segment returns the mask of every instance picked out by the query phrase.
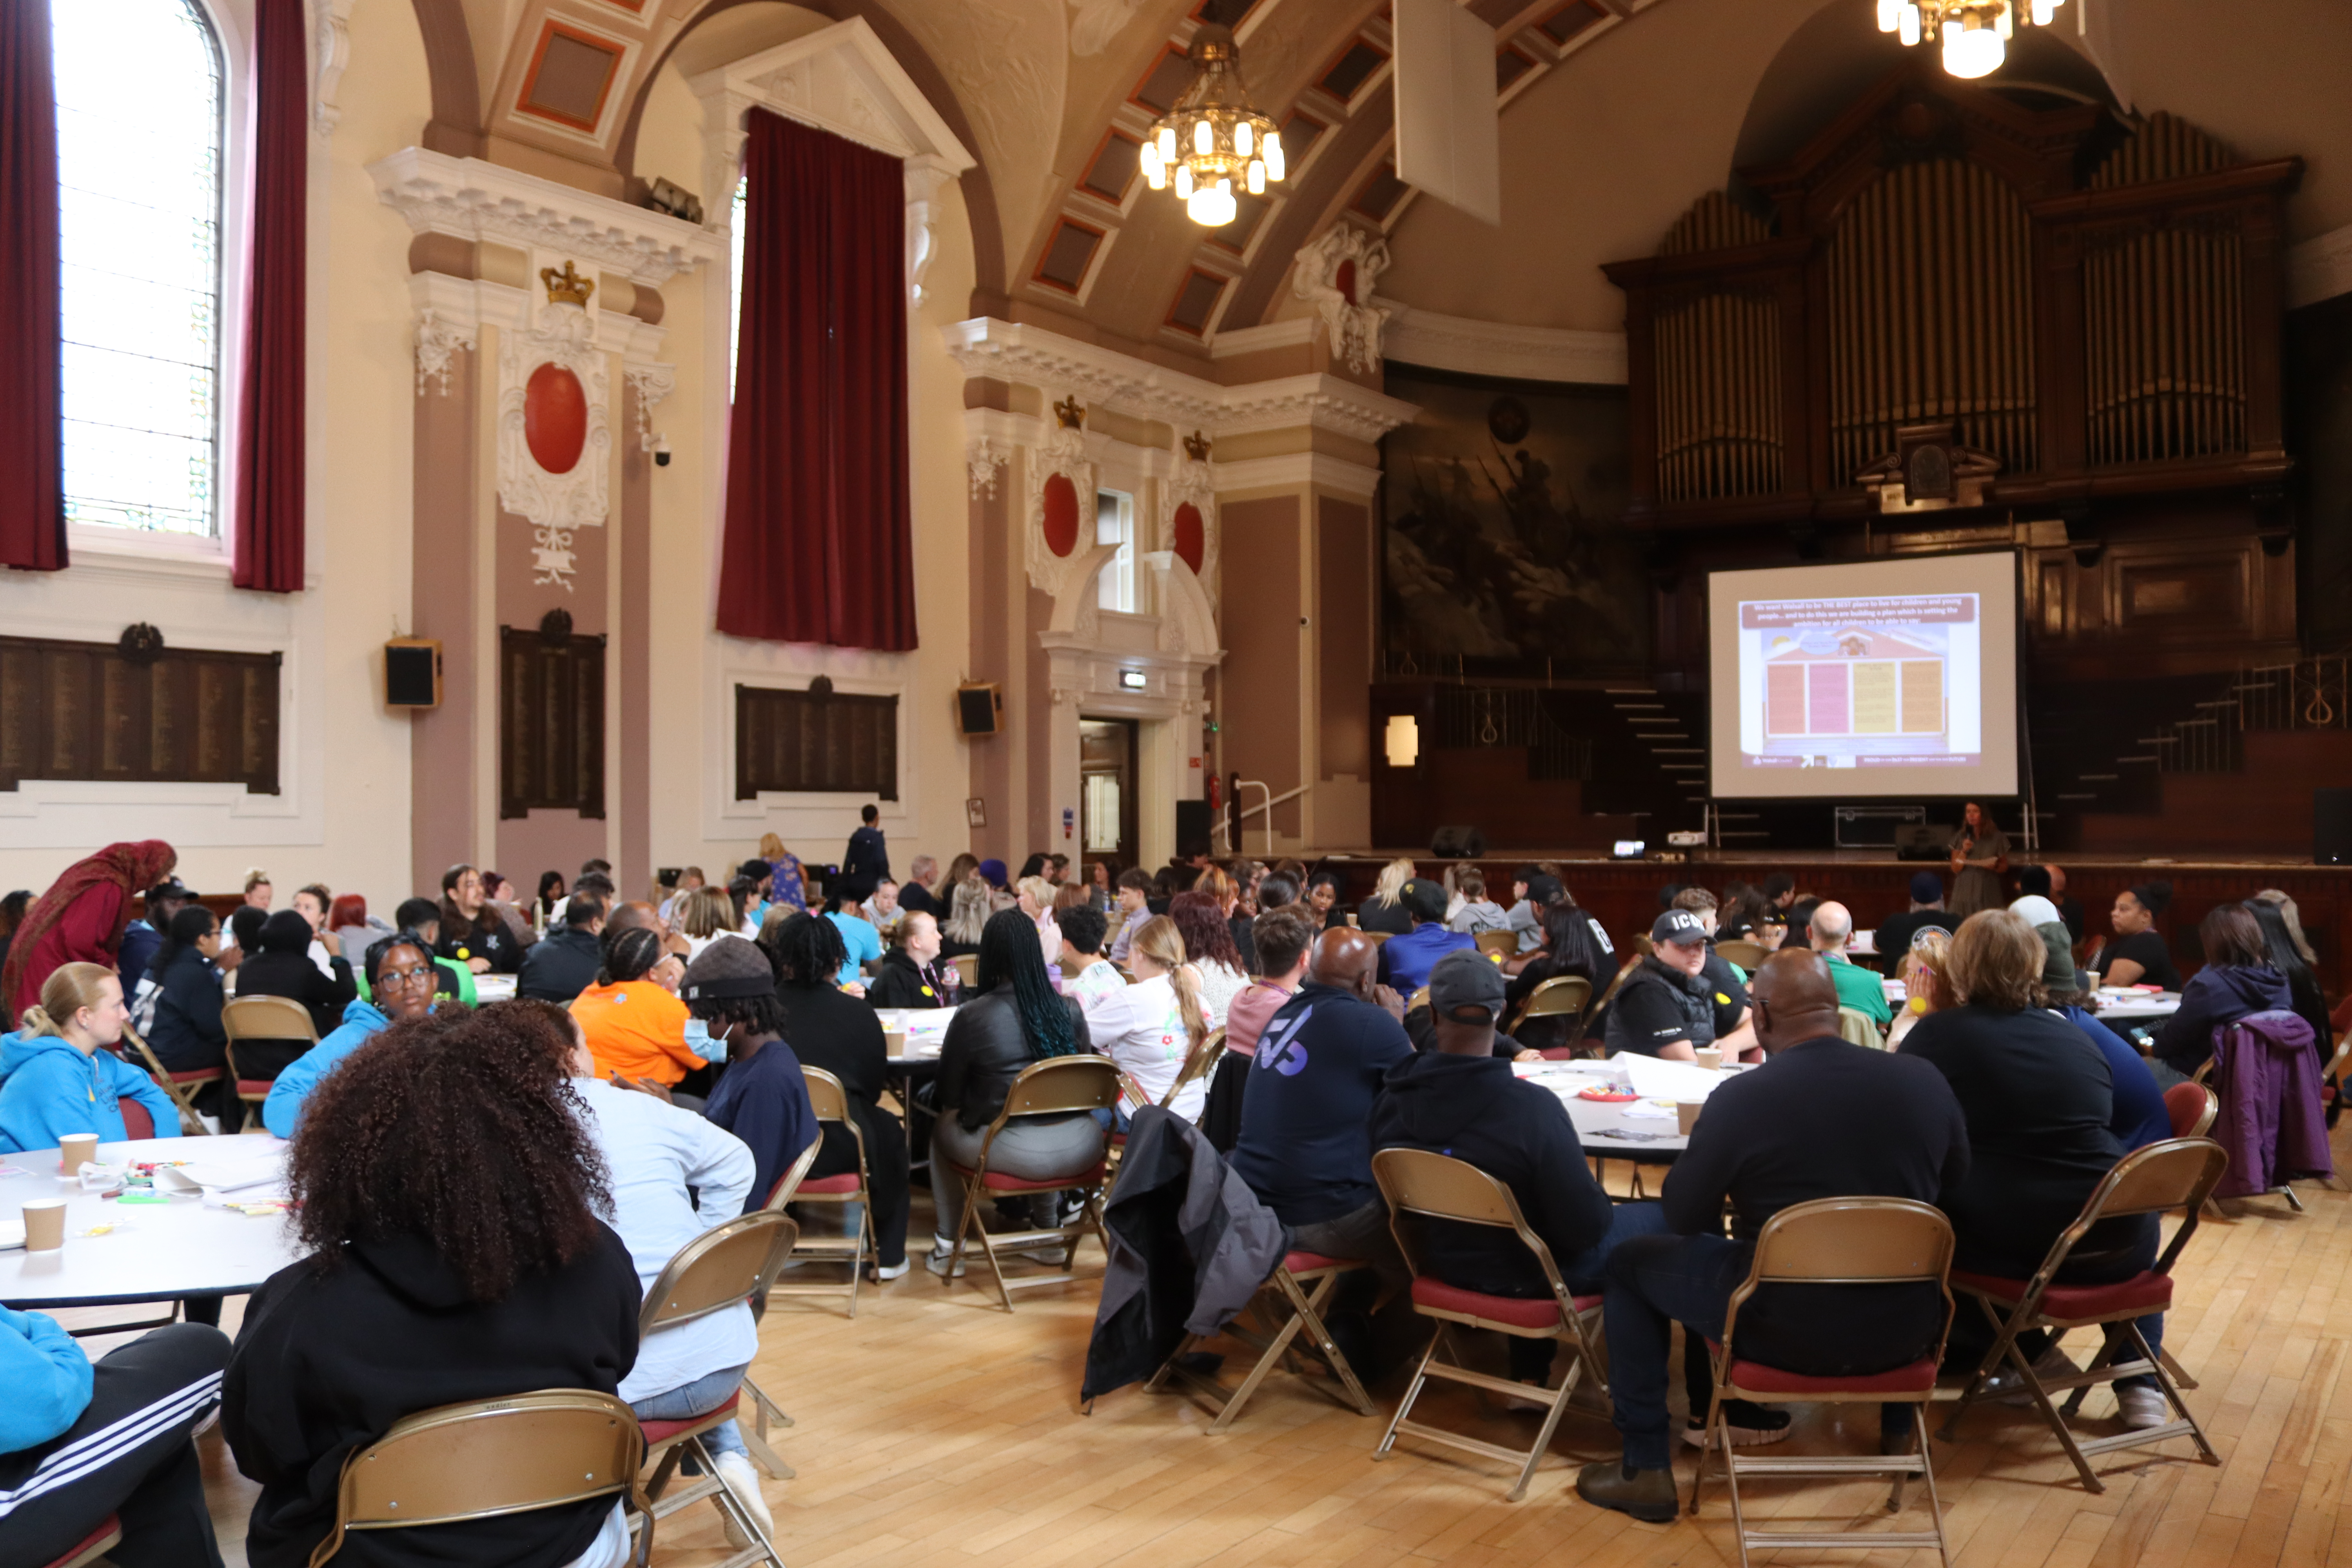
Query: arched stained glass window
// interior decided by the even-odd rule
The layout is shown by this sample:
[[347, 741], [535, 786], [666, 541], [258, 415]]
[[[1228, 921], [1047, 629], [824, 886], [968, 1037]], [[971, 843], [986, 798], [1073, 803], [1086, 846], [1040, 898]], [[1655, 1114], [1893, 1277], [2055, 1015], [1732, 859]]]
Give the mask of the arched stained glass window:
[[51, 0], [60, 185], [63, 485], [68, 521], [208, 537], [216, 531], [221, 316], [220, 258], [224, 79], [219, 39], [195, 0]]

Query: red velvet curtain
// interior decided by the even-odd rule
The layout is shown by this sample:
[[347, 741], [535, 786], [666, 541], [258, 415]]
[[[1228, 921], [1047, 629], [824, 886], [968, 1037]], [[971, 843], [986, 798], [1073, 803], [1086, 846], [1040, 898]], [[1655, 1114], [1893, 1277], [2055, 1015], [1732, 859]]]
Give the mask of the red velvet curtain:
[[302, 0], [257, 0], [253, 70], [254, 181], [245, 326], [234, 465], [233, 581], [237, 587], [278, 592], [299, 592], [304, 581], [306, 203], [309, 98], [307, 47]]
[[718, 629], [733, 636], [889, 650], [916, 647], [908, 441], [904, 186], [901, 160], [757, 109], [749, 122], [744, 257], [735, 392], [730, 426]]
[[0, 565], [54, 572], [68, 565], [61, 484], [59, 217], [49, 0], [0, 0], [0, 233], [7, 237], [0, 246]]

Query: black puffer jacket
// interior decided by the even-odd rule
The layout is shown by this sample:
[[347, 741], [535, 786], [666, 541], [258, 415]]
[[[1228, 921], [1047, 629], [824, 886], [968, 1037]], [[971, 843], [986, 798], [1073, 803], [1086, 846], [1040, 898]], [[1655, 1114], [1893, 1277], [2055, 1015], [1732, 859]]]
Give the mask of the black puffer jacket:
[[[1018, 1074], [1039, 1059], [1024, 1029], [1010, 988], [994, 991], [958, 1008], [943, 1039], [934, 1103], [940, 1108], [953, 1108], [965, 1130], [977, 1132], [989, 1125], [1003, 1110], [1009, 1088]], [[1085, 1018], [1075, 998], [1063, 997], [1081, 1052], [1093, 1050]]]

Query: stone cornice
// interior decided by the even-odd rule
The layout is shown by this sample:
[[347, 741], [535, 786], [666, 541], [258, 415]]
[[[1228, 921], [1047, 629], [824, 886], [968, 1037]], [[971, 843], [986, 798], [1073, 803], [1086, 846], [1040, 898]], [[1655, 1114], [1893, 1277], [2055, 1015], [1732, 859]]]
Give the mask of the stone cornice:
[[646, 286], [658, 287], [673, 276], [721, 255], [722, 237], [681, 220], [478, 159], [459, 159], [412, 146], [367, 165], [382, 202], [401, 213], [415, 232], [561, 251], [583, 258]]
[[1450, 316], [1383, 300], [1377, 302], [1391, 310], [1381, 346], [1387, 361], [1427, 368], [1511, 379], [1574, 384], [1622, 384], [1627, 381], [1627, 351], [1623, 333], [1537, 327]]
[[1414, 416], [1417, 406], [1328, 374], [1310, 374], [1228, 387], [1031, 325], [977, 317], [941, 330], [946, 350], [968, 376], [1027, 385], [1050, 394], [1075, 394], [1086, 405], [1219, 437], [1312, 425], [1368, 443]]

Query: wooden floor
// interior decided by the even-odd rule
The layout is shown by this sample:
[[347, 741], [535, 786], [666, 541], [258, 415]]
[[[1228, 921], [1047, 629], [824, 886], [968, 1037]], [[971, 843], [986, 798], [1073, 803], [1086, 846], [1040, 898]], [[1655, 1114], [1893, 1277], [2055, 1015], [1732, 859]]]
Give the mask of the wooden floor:
[[[1381, 1417], [1363, 1419], [1284, 1374], [1271, 1378], [1232, 1433], [1210, 1438], [1203, 1412], [1183, 1397], [1124, 1390], [1082, 1415], [1075, 1403], [1097, 1290], [1091, 1281], [1027, 1292], [1008, 1317], [981, 1279], [948, 1288], [920, 1268], [866, 1296], [856, 1321], [821, 1299], [780, 1300], [767, 1316], [755, 1376], [797, 1419], [774, 1436], [799, 1479], [766, 1488], [791, 1568], [878, 1563], [981, 1568], [1122, 1563], [1169, 1568], [1576, 1563], [1614, 1568], [1738, 1562], [1719, 1489], [1699, 1520], [1651, 1527], [1581, 1504], [1570, 1488], [1574, 1464], [1617, 1452], [1614, 1430], [1592, 1417], [1570, 1414], [1524, 1502], [1507, 1503], [1502, 1466], [1403, 1443], [1388, 1461], [1370, 1457], [1398, 1388], [1376, 1386]], [[2201, 1229], [2187, 1255], [2168, 1343], [2202, 1385], [2188, 1396], [2225, 1462], [2216, 1469], [2187, 1458], [2189, 1444], [2104, 1456], [2105, 1495], [2088, 1496], [2028, 1411], [1974, 1412], [1958, 1445], [1935, 1447], [1955, 1558], [1970, 1568], [2201, 1568], [2352, 1564], [2352, 1528], [2339, 1529], [2351, 1460], [2352, 1195], [2305, 1184], [2302, 1215], [2273, 1198]], [[1747, 1493], [1769, 1528], [1813, 1518], [1890, 1528], [1876, 1483], [1783, 1483]], [[700, 1568], [725, 1556], [716, 1513], [698, 1506], [663, 1526], [654, 1560], [668, 1568]], [[252, 1492], [213, 1435], [203, 1441], [221, 1538], [236, 1565]], [[1790, 1449], [1865, 1451], [1875, 1415], [1856, 1407], [1804, 1411]], [[1417, 1413], [1524, 1444], [1533, 1425], [1469, 1393]], [[1934, 1553], [1782, 1552], [1769, 1560], [1933, 1563]], [[2352, 1121], [2336, 1142], [2338, 1163], [2352, 1160]], [[928, 1198], [918, 1197], [917, 1234], [928, 1229]], [[2095, 1393], [2089, 1412], [2111, 1412], [2110, 1396]]]

